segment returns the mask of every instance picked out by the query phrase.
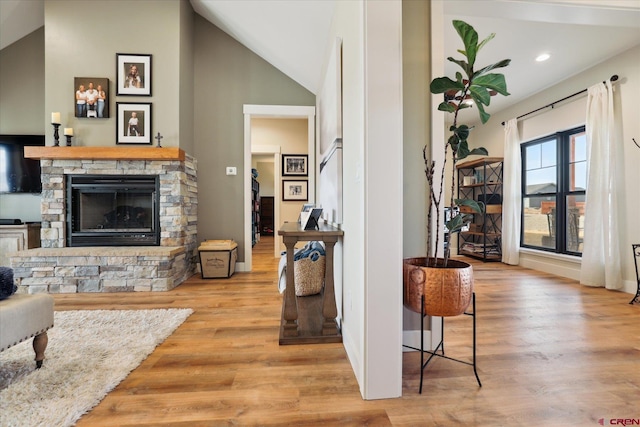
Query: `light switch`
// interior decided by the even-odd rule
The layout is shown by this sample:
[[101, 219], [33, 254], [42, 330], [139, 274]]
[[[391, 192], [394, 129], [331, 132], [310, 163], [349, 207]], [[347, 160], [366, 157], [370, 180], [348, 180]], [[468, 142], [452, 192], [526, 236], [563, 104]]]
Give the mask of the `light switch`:
[[226, 167], [226, 175], [237, 175], [237, 168], [235, 167]]

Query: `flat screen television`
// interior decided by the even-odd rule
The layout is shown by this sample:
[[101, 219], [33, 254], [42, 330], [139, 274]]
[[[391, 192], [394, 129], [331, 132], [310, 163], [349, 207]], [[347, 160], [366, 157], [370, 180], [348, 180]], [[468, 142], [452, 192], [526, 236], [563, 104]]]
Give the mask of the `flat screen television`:
[[0, 135], [0, 193], [40, 193], [42, 190], [40, 161], [36, 159], [26, 159], [24, 156], [24, 146], [45, 146], [45, 139], [44, 135]]

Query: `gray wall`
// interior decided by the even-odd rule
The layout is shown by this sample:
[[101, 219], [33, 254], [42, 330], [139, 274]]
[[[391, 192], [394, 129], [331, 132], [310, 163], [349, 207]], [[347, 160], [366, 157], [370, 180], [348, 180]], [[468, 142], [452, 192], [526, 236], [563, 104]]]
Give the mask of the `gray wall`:
[[[426, 2], [405, 1], [402, 2], [403, 12], [403, 156], [403, 180], [404, 184], [403, 203], [403, 245], [404, 257], [426, 256], [426, 213], [428, 208], [427, 199], [428, 189], [424, 169], [425, 165], [422, 156], [422, 150], [425, 145], [430, 145], [431, 116], [429, 83], [431, 79], [430, 18], [430, 5]], [[420, 330], [420, 315], [404, 308], [403, 315], [404, 330]], [[426, 328], [430, 327], [427, 319]]]
[[46, 131], [52, 131], [51, 126], [46, 127], [42, 119], [44, 112], [43, 98], [44, 94], [44, 28], [42, 27], [0, 51], [0, 134], [42, 134]]
[[[36, 134], [53, 133], [52, 127], [44, 123], [41, 119], [44, 115], [44, 28], [40, 28], [18, 41], [0, 50], [0, 134]], [[0, 218], [19, 218], [25, 221], [40, 221], [40, 195], [26, 194], [0, 194]]]
[[[234, 239], [238, 244], [239, 261], [244, 261], [244, 245], [243, 178], [251, 172], [244, 170], [244, 125], [243, 104], [278, 105], [296, 105], [315, 106], [315, 96], [200, 16], [196, 14], [195, 21], [194, 67], [194, 120], [195, 156], [198, 160], [199, 212], [198, 237], [200, 241], [207, 239]], [[238, 175], [228, 177], [225, 173], [225, 166], [237, 166]]]
[[424, 162], [422, 156], [422, 148], [429, 143], [431, 117], [429, 84], [431, 77], [430, 44], [430, 8], [428, 2], [403, 1], [403, 134], [404, 165], [403, 228], [404, 256], [409, 257], [426, 256], [426, 242], [427, 183], [424, 171]]
[[[190, 69], [183, 65], [180, 48], [183, 40], [188, 40], [181, 28], [182, 2], [177, 0], [107, 1], [47, 0], [45, 4], [45, 110], [40, 119], [50, 128], [50, 112], [59, 111], [62, 117], [62, 127], [74, 127], [74, 144], [86, 146], [115, 146], [116, 102], [152, 102], [152, 133], [161, 132], [164, 137], [162, 141], [163, 146], [181, 146], [180, 123], [180, 107], [190, 96], [188, 87], [184, 90], [188, 93], [181, 98], [181, 71]], [[152, 54], [152, 96], [116, 96], [116, 53]], [[74, 77], [101, 77], [110, 79], [109, 103], [110, 119], [83, 119], [74, 117]], [[47, 145], [53, 145], [53, 136], [47, 136]], [[189, 147], [188, 140], [184, 146]]]
[[179, 144], [180, 148], [191, 154], [195, 153], [194, 140], [194, 107], [193, 103], [194, 81], [194, 59], [193, 55], [194, 31], [194, 25], [195, 13], [188, 1], [180, 1], [180, 42], [179, 47], [180, 63], [179, 67], [180, 77], [180, 89], [179, 96], [180, 102], [179, 113]]
[[[199, 210], [198, 239], [233, 238], [239, 243], [239, 261], [244, 261], [243, 207], [243, 104], [315, 105], [315, 96], [194, 12], [187, 0], [111, 1], [107, 2], [87, 1], [80, 3], [73, 0], [48, 0], [45, 4], [45, 27], [0, 51], [0, 133], [45, 133], [48, 145], [54, 144], [49, 113], [60, 110], [64, 127], [73, 127], [75, 131], [74, 145], [93, 146], [115, 146], [116, 102], [151, 102], [153, 107], [152, 133], [163, 133], [162, 146], [178, 146], [196, 157], [198, 164]], [[116, 53], [137, 53], [152, 54], [153, 80], [152, 97], [116, 96]], [[110, 118], [97, 120], [74, 118], [74, 77], [104, 77], [110, 80]], [[0, 216], [33, 221], [40, 220], [40, 197], [28, 195], [0, 195]], [[230, 180], [224, 173], [225, 166], [238, 166], [238, 175]], [[129, 13], [121, 13], [125, 5]]]

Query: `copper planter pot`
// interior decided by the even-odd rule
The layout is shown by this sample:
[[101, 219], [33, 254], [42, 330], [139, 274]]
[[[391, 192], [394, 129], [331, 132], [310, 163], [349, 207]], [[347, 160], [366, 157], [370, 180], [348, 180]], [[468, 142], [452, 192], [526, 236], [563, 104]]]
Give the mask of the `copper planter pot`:
[[418, 313], [422, 313], [422, 298], [424, 294], [424, 314], [441, 317], [450, 316], [456, 316], [464, 313], [472, 299], [474, 278], [472, 266], [466, 262], [448, 259], [447, 267], [442, 267], [444, 259], [438, 259], [435, 267], [426, 267], [427, 257], [406, 258], [403, 262], [404, 305], [411, 310]]

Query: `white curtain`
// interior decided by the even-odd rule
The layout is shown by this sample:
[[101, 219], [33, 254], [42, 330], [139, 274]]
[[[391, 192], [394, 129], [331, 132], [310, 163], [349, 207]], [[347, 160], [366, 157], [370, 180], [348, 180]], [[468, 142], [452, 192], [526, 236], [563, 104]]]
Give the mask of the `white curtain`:
[[503, 188], [502, 242], [502, 262], [513, 265], [519, 265], [520, 230], [521, 224], [521, 153], [517, 119], [511, 119], [506, 123], [504, 145]]
[[622, 278], [621, 274], [616, 191], [616, 176], [621, 165], [616, 162], [618, 148], [622, 142], [614, 113], [613, 88], [610, 81], [593, 86], [588, 89], [586, 130], [587, 142], [587, 184], [584, 223], [584, 241], [582, 257], [580, 281], [583, 285], [605, 287], [609, 289], [618, 289], [622, 287]]

